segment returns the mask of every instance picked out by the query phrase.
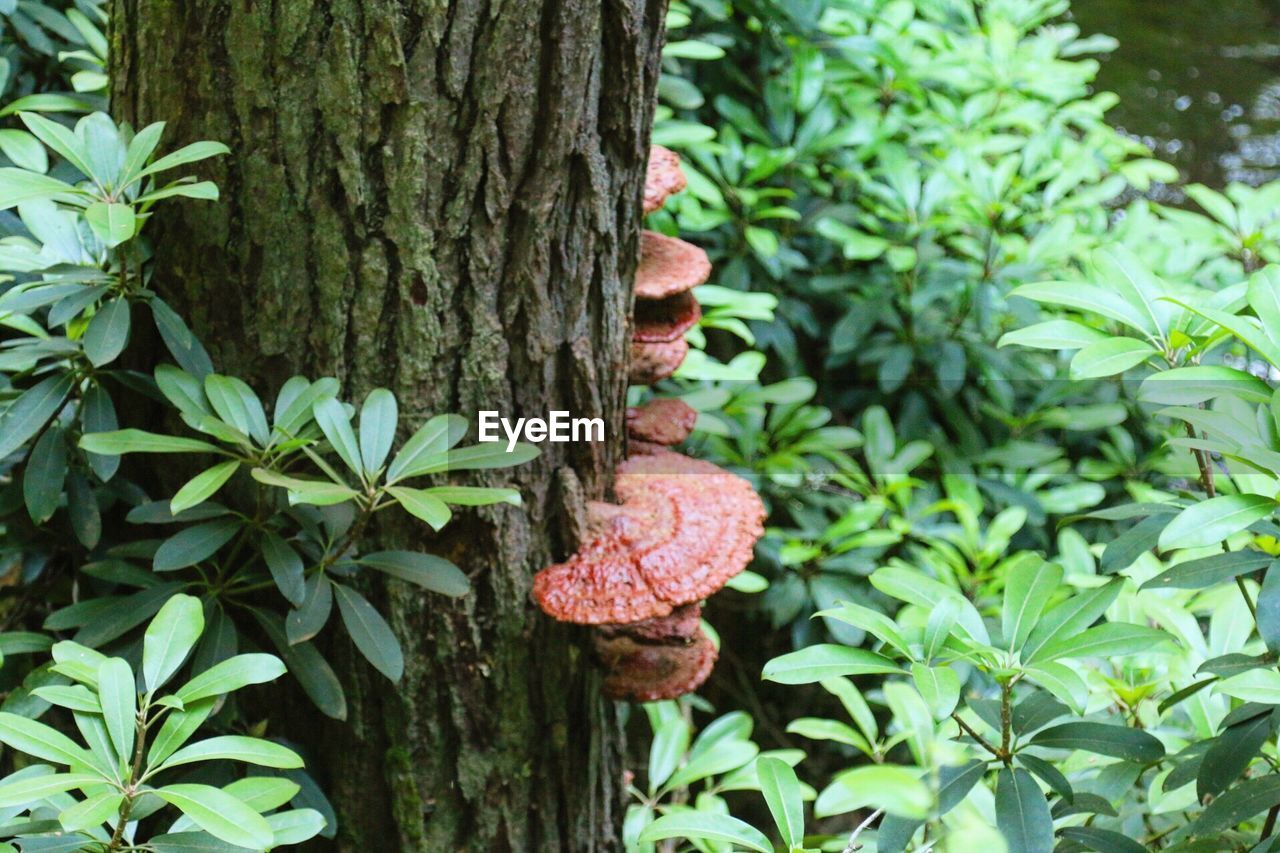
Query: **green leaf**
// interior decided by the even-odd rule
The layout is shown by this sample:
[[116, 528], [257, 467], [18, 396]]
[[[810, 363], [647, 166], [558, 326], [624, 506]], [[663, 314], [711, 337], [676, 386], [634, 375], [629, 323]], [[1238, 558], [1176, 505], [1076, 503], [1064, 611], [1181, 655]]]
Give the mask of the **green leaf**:
[[309, 640], [316, 636], [327, 622], [332, 609], [333, 599], [332, 585], [328, 577], [322, 572], [318, 572], [305, 579], [304, 585], [304, 597], [302, 603], [296, 608], [290, 611], [286, 619], [286, 633], [290, 644], [296, 644]]
[[1195, 836], [1214, 837], [1280, 803], [1280, 774], [1270, 774], [1248, 780], [1229, 789], [1211, 803], [1190, 827]]
[[207, 353], [180, 316], [160, 298], [152, 297], [149, 301], [155, 324], [168, 350], [183, 370], [195, 376], [202, 378], [212, 373], [212, 363]]
[[1036, 324], [1004, 334], [998, 342], [998, 347], [1018, 345], [1030, 348], [1056, 350], [1080, 349], [1100, 341], [1107, 340], [1110, 336], [1102, 332], [1071, 320], [1059, 319]]
[[177, 807], [182, 813], [193, 820], [201, 829], [228, 843], [259, 850], [272, 846], [274, 842], [273, 833], [264, 818], [233, 796], [211, 786], [191, 784], [168, 785], [153, 791], [154, 795]]
[[87, 177], [91, 178], [95, 177], [89, 164], [89, 155], [80, 139], [68, 128], [35, 112], [19, 112], [19, 118], [38, 139]]
[[333, 719], [346, 720], [347, 708], [341, 684], [330, 666], [313, 644], [306, 642], [291, 645], [284, 629], [282, 620], [278, 615], [254, 609], [252, 613], [288, 666], [291, 673], [318, 709]]
[[1280, 704], [1280, 673], [1272, 669], [1251, 669], [1220, 682], [1216, 690], [1221, 693], [1249, 702], [1257, 702], [1267, 704]]
[[831, 644], [817, 644], [773, 659], [766, 663], [763, 672], [763, 679], [785, 684], [797, 684], [810, 683], [836, 676], [901, 673], [901, 668], [886, 657], [866, 650]]
[[210, 716], [216, 701], [210, 698], [205, 700], [185, 702], [182, 710], [173, 710], [168, 713], [158, 733], [153, 740], [147, 754], [147, 765], [157, 765], [183, 745]]
[[999, 772], [995, 802], [997, 826], [1006, 839], [1011, 853], [1050, 853], [1053, 849], [1053, 821], [1046, 799], [1030, 774], [1020, 768], [1004, 768]]
[[109, 248], [115, 247], [129, 240], [136, 234], [138, 225], [134, 209], [131, 204], [94, 202], [86, 210], [84, 216], [95, 235]]
[[241, 464], [239, 460], [229, 460], [206, 470], [195, 476], [180, 488], [170, 502], [170, 511], [176, 515], [201, 503], [210, 498], [235, 474]]
[[0, 130], [0, 151], [20, 168], [34, 172], [43, 173], [48, 171], [48, 157], [45, 147], [30, 133], [14, 129]]
[[1157, 350], [1145, 342], [1125, 337], [1112, 337], [1090, 344], [1079, 351], [1073, 358], [1070, 364], [1070, 378], [1077, 380], [1106, 377], [1121, 373], [1143, 362], [1151, 356], [1157, 354]]
[[250, 436], [260, 445], [266, 445], [269, 439], [269, 429], [261, 402], [249, 386], [238, 378], [213, 374], [204, 377], [204, 389], [206, 397], [219, 418], [245, 435]]
[[79, 446], [86, 451], [110, 455], [119, 455], [136, 452], [145, 453], [202, 453], [209, 452], [218, 453], [222, 450], [215, 445], [200, 440], [181, 437], [156, 434], [136, 429], [126, 429], [109, 432], [93, 433], [82, 436]]
[[648, 786], [650, 795], [655, 793], [667, 780], [683, 758], [689, 745], [690, 727], [680, 715], [673, 715], [654, 727], [653, 736], [648, 759]]
[[118, 756], [132, 756], [133, 750], [137, 709], [137, 697], [133, 670], [124, 659], [112, 657], [102, 662], [98, 669], [98, 689], [104, 722]]
[[1076, 634], [1065, 634], [1039, 648], [1034, 654], [1026, 658], [1030, 662], [1040, 663], [1065, 658], [1122, 656], [1144, 652], [1159, 651], [1161, 647], [1171, 642], [1171, 637], [1162, 631], [1142, 626], [1125, 623], [1106, 623]]
[[251, 472], [252, 477], [263, 484], [286, 489], [291, 504], [308, 504], [318, 506], [327, 506], [346, 502], [358, 496], [359, 492], [347, 486], [325, 481], [296, 478], [287, 476], [262, 468], [254, 468]]
[[643, 829], [638, 839], [639, 844], [649, 843], [671, 838], [699, 839], [733, 844], [758, 853], [773, 853], [773, 846], [767, 837], [750, 825], [732, 816], [706, 812], [682, 811], [659, 817]]
[[1256, 602], [1255, 619], [1259, 635], [1270, 652], [1280, 652], [1280, 560], [1272, 563], [1266, 574]]
[[1062, 581], [1063, 569], [1058, 564], [1035, 559], [1017, 563], [1006, 578], [1001, 620], [1003, 637], [1011, 651], [1020, 649], [1043, 614], [1050, 600]]
[[1080, 750], [1146, 764], [1158, 761], [1166, 755], [1163, 744], [1155, 737], [1144, 731], [1124, 726], [1081, 721], [1061, 724], [1041, 730], [1030, 740], [1033, 745], [1056, 749]]
[[318, 835], [326, 826], [326, 819], [317, 809], [303, 808], [289, 810], [267, 816], [267, 821], [272, 829], [277, 846], [300, 844]]
[[57, 706], [93, 714], [102, 714], [102, 707], [96, 694], [82, 685], [46, 685], [32, 690], [32, 695], [36, 696]]
[[334, 450], [351, 471], [360, 476], [364, 473], [359, 447], [348, 416], [342, 404], [334, 398], [326, 398], [313, 404], [313, 414], [324, 435]]
[[469, 580], [456, 565], [438, 556], [409, 551], [382, 551], [363, 555], [355, 561], [360, 564], [435, 592], [454, 597], [466, 595], [470, 590]]
[[34, 446], [28, 458], [23, 477], [23, 497], [30, 518], [38, 525], [46, 522], [53, 516], [60, 504], [67, 471], [67, 460], [66, 443], [63, 431], [56, 427], [50, 427], [41, 436]]
[[262, 766], [283, 769], [301, 768], [303, 764], [301, 757], [291, 749], [267, 740], [250, 737], [228, 735], [201, 740], [179, 749], [162, 763], [165, 768], [205, 761], [220, 760], [232, 760]]
[[1146, 581], [1141, 588], [1163, 588], [1196, 589], [1205, 588], [1266, 567], [1272, 563], [1273, 558], [1263, 552], [1247, 550], [1217, 554], [1177, 564]]
[[360, 414], [359, 433], [360, 452], [364, 470], [371, 472], [378, 470], [386, 459], [394, 440], [398, 422], [397, 405], [395, 397], [388, 389], [378, 388], [369, 393], [365, 400]]
[[119, 296], [103, 304], [90, 322], [83, 338], [84, 350], [91, 363], [96, 367], [100, 367], [115, 360], [123, 351], [128, 342], [130, 331], [130, 305], [127, 299]]
[[153, 562], [153, 571], [164, 572], [188, 567], [208, 559], [234, 537], [243, 528], [239, 518], [220, 518], [185, 528], [162, 543], [156, 551]]
[[950, 716], [959, 701], [961, 684], [958, 675], [949, 667], [930, 667], [915, 661], [910, 668], [914, 684], [921, 696], [929, 707], [935, 720], [943, 720]]
[[417, 491], [440, 500], [449, 505], [464, 506], [484, 506], [499, 503], [505, 503], [517, 506], [522, 506], [521, 493], [517, 489], [456, 486], [438, 486]]
[[335, 583], [333, 587], [342, 619], [352, 640], [365, 658], [380, 672], [394, 682], [399, 681], [403, 674], [404, 664], [403, 654], [399, 642], [384, 619], [366, 599], [351, 588]]
[[180, 668], [204, 631], [203, 605], [199, 599], [188, 595], [175, 595], [165, 603], [145, 631], [143, 649], [143, 667], [144, 683], [149, 691], [155, 691], [166, 683]]
[[64, 830], [72, 833], [96, 828], [109, 821], [117, 815], [120, 805], [123, 801], [123, 794], [113, 791], [108, 791], [89, 798], [61, 811], [58, 818]]
[[1089, 687], [1082, 677], [1072, 668], [1063, 664], [1051, 662], [1046, 662], [1036, 665], [1025, 666], [1025, 671], [1028, 678], [1046, 689], [1054, 696], [1066, 704], [1076, 713], [1081, 715], [1085, 712], [1089, 696]]
[[1055, 281], [1023, 285], [1014, 289], [1010, 294], [1039, 302], [1060, 305], [1088, 314], [1094, 314], [1117, 321], [1136, 330], [1154, 334], [1157, 330], [1153, 328], [1150, 320], [1137, 308], [1115, 293], [1097, 286], [1076, 282]]
[[1224, 366], [1194, 366], [1161, 371], [1146, 378], [1139, 389], [1139, 399], [1145, 402], [1173, 406], [1194, 406], [1224, 396], [1231, 396], [1251, 402], [1265, 404], [1270, 402], [1272, 391], [1266, 382], [1244, 371]]
[[55, 200], [67, 202], [84, 198], [74, 187], [62, 181], [45, 175], [16, 168], [0, 168], [0, 210], [9, 210], [23, 203], [39, 200]]
[[305, 599], [305, 569], [302, 559], [286, 541], [274, 533], [268, 531], [263, 534], [261, 541], [261, 549], [266, 563], [274, 581], [283, 596], [294, 606], [300, 606]]
[[1277, 506], [1276, 501], [1260, 495], [1247, 494], [1221, 496], [1201, 501], [1181, 511], [1168, 525], [1159, 537], [1158, 546], [1164, 551], [1180, 548], [1195, 548], [1216, 544], [1256, 522], [1271, 515]]
[[793, 768], [781, 759], [761, 755], [755, 764], [761, 791], [784, 843], [789, 847], [801, 846], [804, 838], [803, 796], [801, 785]]
[[511, 451], [507, 451], [505, 444], [493, 443], [485, 443], [447, 452], [447, 459], [439, 460], [422, 473], [436, 473], [446, 471], [474, 470], [513, 467], [524, 463], [538, 457], [541, 451], [535, 446], [525, 443], [517, 443]]
[[274, 655], [256, 653], [238, 655], [220, 663], [194, 677], [175, 693], [185, 706], [202, 698], [224, 695], [249, 685], [273, 681], [285, 672], [284, 664]]
[[1065, 827], [1059, 831], [1060, 837], [1077, 843], [1089, 850], [1099, 853], [1146, 853], [1147, 848], [1123, 833], [1091, 826], [1080, 826], [1078, 827]]
[[63, 792], [103, 784], [104, 780], [101, 776], [81, 773], [51, 774], [25, 779], [0, 786], [0, 808], [11, 808], [26, 805]]
[[1204, 803], [1208, 797], [1216, 797], [1237, 781], [1257, 756], [1270, 733], [1272, 715], [1264, 713], [1228, 727], [1216, 738], [1212, 740], [1200, 763], [1196, 776], [1198, 799]]
[[871, 577], [872, 586], [892, 597], [931, 611], [944, 599], [952, 601], [959, 607], [956, 625], [969, 639], [986, 646], [990, 641], [988, 633], [980, 615], [972, 603], [957, 591], [919, 571], [899, 566], [889, 566], [876, 570]]
[[37, 433], [61, 408], [72, 387], [72, 378], [70, 374], [59, 374], [48, 377], [25, 391], [0, 414], [0, 459], [7, 457]]
[[1024, 660], [1034, 659], [1041, 648], [1050, 642], [1079, 634], [1095, 622], [1118, 596], [1124, 582], [1119, 579], [1115, 579], [1103, 586], [1079, 593], [1051, 608], [1043, 615], [1020, 651]]
[[64, 735], [49, 726], [8, 712], [0, 712], [0, 742], [18, 751], [37, 758], [63, 765], [89, 766], [93, 764], [88, 753]]
[[796, 734], [810, 739], [832, 741], [852, 746], [871, 756], [874, 751], [867, 739], [851, 726], [841, 722], [827, 719], [802, 717], [789, 721], [785, 732]]
[[465, 418], [455, 414], [433, 416], [404, 444], [393, 460], [387, 471], [387, 481], [392, 482], [426, 473], [422, 468], [423, 464], [431, 461], [456, 445], [466, 433], [469, 425]]
[[186, 146], [156, 160], [139, 173], [139, 177], [144, 177], [194, 162], [229, 153], [230, 149], [222, 143], [210, 141], [200, 141]]
[[896, 765], [873, 765], [860, 767], [840, 773], [819, 795], [814, 805], [814, 817], [821, 818], [847, 813], [866, 807], [883, 809], [886, 813], [909, 819], [921, 820], [926, 819], [933, 804], [933, 797], [927, 785], [918, 776], [917, 772]]
[[450, 509], [443, 501], [426, 491], [396, 486], [391, 486], [386, 489], [406, 511], [426, 522], [435, 530], [439, 530], [447, 524], [452, 514]]

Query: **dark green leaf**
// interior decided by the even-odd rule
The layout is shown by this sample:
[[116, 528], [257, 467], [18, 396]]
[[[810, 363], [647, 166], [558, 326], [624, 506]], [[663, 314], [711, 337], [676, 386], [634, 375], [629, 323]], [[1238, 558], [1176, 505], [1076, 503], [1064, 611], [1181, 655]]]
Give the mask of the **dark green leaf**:
[[333, 602], [332, 584], [323, 572], [317, 572], [306, 579], [304, 585], [304, 598], [300, 606], [290, 611], [286, 619], [286, 634], [290, 644], [297, 644], [311, 639], [323, 628], [329, 617]]
[[1159, 588], [1197, 589], [1208, 587], [1263, 568], [1270, 564], [1274, 558], [1261, 552], [1248, 550], [1217, 554], [1180, 563], [1151, 578], [1142, 585], [1142, 589]]
[[1062, 838], [1077, 842], [1089, 850], [1099, 853], [1146, 853], [1147, 848], [1122, 833], [1091, 826], [1065, 827], [1059, 833]]
[[1006, 839], [1010, 853], [1051, 853], [1053, 846], [1053, 822], [1046, 799], [1033, 779], [1025, 770], [1004, 768], [999, 772], [995, 802], [997, 826]]
[[274, 533], [265, 532], [261, 540], [261, 548], [266, 563], [274, 581], [281, 594], [294, 606], [301, 606], [306, 598], [304, 567], [302, 559], [286, 541]]
[[469, 581], [459, 568], [449, 561], [434, 555], [404, 551], [383, 551], [363, 555], [355, 561], [360, 564], [435, 592], [454, 597], [465, 595], [470, 591]]
[[1056, 749], [1080, 750], [1141, 763], [1150, 763], [1160, 760], [1165, 753], [1162, 743], [1148, 732], [1123, 726], [1081, 721], [1066, 723], [1045, 729], [1036, 734], [1029, 742], [1033, 745]]
[[0, 459], [7, 457], [37, 433], [61, 407], [71, 389], [73, 380], [70, 374], [60, 373], [48, 377], [25, 391], [0, 414]]
[[186, 528], [163, 542], [156, 552], [153, 567], [156, 572], [172, 571], [200, 563], [213, 555], [236, 535], [242, 528], [240, 520], [233, 518], [220, 518]]
[[1196, 778], [1198, 799], [1204, 803], [1206, 796], [1218, 796], [1240, 777], [1260, 751], [1271, 729], [1271, 715], [1264, 714], [1228, 727], [1212, 741], [1201, 762]]
[[1190, 827], [1194, 835], [1212, 837], [1229, 829], [1280, 803], [1280, 774], [1271, 774], [1251, 779], [1231, 788], [1211, 803]]
[[62, 430], [56, 427], [50, 427], [35, 444], [29, 457], [23, 479], [23, 494], [29, 517], [37, 524], [42, 524], [53, 516], [61, 502], [63, 487], [67, 472], [67, 461], [66, 444]]
[[404, 662], [403, 655], [399, 642], [384, 619], [366, 599], [354, 590], [340, 584], [332, 584], [343, 623], [356, 646], [367, 660], [380, 672], [393, 681], [398, 681], [403, 676]]
[[1255, 619], [1258, 632], [1269, 651], [1273, 653], [1280, 652], [1280, 559], [1271, 564], [1266, 573], [1256, 603]]

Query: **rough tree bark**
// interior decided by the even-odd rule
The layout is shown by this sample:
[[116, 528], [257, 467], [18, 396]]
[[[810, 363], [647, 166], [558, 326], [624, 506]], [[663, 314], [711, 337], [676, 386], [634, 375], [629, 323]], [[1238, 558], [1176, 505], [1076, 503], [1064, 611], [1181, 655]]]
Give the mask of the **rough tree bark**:
[[381, 529], [365, 547], [426, 545], [455, 559], [472, 576], [475, 594], [457, 603], [394, 584], [379, 595], [406, 649], [406, 678], [395, 687], [338, 647], [350, 719], [308, 727], [316, 773], [339, 808], [341, 850], [612, 850], [620, 816], [619, 726], [571, 632], [548, 624], [528, 602], [531, 573], [564, 553], [575, 513], [574, 482], [589, 496], [603, 493], [620, 447], [630, 292], [665, 0], [113, 0], [112, 10], [113, 109], [134, 124], [166, 119], [170, 146], [205, 138], [226, 141], [234, 154], [203, 174], [221, 184], [220, 204], [188, 204], [157, 223], [156, 287], [186, 310], [220, 368], [270, 392], [292, 373], [337, 376], [353, 400], [379, 384], [397, 392], [407, 422], [441, 411], [540, 414], [554, 407], [611, 424], [605, 444], [547, 445], [535, 464], [471, 482], [516, 482], [527, 506], [476, 513], [429, 542], [422, 530]]

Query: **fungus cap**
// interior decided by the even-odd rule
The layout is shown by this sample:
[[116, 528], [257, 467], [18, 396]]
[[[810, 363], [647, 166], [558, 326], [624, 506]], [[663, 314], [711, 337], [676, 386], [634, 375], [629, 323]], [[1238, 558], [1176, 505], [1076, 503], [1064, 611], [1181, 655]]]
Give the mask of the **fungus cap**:
[[615, 490], [622, 503], [609, 513], [593, 510], [593, 534], [568, 561], [550, 566], [535, 576], [533, 594], [541, 608], [556, 619], [584, 624], [629, 623], [668, 615], [678, 606], [698, 602], [714, 593], [749, 563], [755, 542], [763, 533], [764, 506], [748, 482], [709, 463], [657, 448], [651, 454], [629, 458], [618, 468]]
[[688, 353], [689, 345], [682, 337], [673, 341], [652, 343], [633, 341], [631, 345], [631, 359], [629, 371], [629, 383], [633, 385], [649, 385], [671, 376], [679, 367]]
[[643, 211], [646, 215], [654, 212], [662, 207], [668, 197], [685, 189], [687, 182], [680, 166], [680, 158], [676, 153], [662, 146], [653, 145], [650, 149], [644, 192]]
[[691, 291], [686, 291], [667, 298], [658, 300], [638, 299], [635, 303], [635, 318], [633, 340], [640, 342], [669, 342], [681, 337], [701, 319], [702, 314], [701, 305]]
[[602, 692], [608, 698], [621, 701], [643, 702], [673, 699], [696, 690], [707, 678], [713, 669], [718, 653], [710, 638], [699, 628], [691, 642], [678, 644], [646, 644], [627, 637], [597, 638], [596, 651], [607, 671]]
[[698, 412], [681, 400], [674, 398], [654, 399], [640, 407], [629, 408], [626, 412], [628, 435], [633, 440], [668, 446], [673, 446], [686, 440], [697, 422]]
[[635, 279], [635, 294], [638, 299], [662, 299], [688, 290], [707, 281], [711, 272], [711, 264], [704, 250], [692, 244], [651, 231], [641, 231], [640, 256]]

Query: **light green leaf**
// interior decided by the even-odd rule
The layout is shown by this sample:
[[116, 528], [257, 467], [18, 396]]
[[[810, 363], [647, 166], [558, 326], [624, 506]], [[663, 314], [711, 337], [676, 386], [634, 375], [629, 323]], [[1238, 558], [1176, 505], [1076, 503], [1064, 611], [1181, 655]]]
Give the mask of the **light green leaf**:
[[235, 656], [218, 664], [194, 677], [175, 693], [185, 706], [202, 698], [218, 696], [232, 692], [248, 685], [262, 683], [274, 680], [286, 672], [283, 663], [273, 655], [256, 653]]
[[902, 669], [884, 656], [866, 650], [830, 644], [818, 644], [775, 658], [766, 664], [762, 676], [767, 680], [785, 684], [797, 684], [810, 683], [837, 676], [900, 673]]
[[909, 819], [922, 820], [928, 816], [933, 799], [928, 787], [918, 776], [916, 771], [893, 765], [875, 765], [856, 768], [839, 774], [819, 795], [814, 805], [814, 816], [820, 818], [847, 813], [866, 807], [883, 809], [886, 813]]
[[192, 784], [178, 784], [156, 789], [154, 795], [177, 807], [182, 813], [193, 820], [201, 829], [228, 843], [257, 850], [265, 849], [273, 845], [274, 837], [270, 827], [264, 818], [235, 797], [213, 786]]
[[130, 757], [133, 753], [137, 710], [137, 697], [133, 670], [123, 658], [113, 657], [102, 662], [98, 669], [99, 696], [103, 714], [103, 719], [117, 755]]
[[396, 397], [386, 389], [378, 388], [369, 393], [365, 400], [360, 414], [359, 431], [360, 452], [364, 470], [371, 472], [378, 470], [386, 459], [394, 440], [398, 421]]
[[1106, 377], [1121, 373], [1141, 363], [1158, 352], [1155, 348], [1144, 342], [1132, 338], [1122, 337], [1112, 337], [1090, 344], [1079, 351], [1070, 363], [1070, 377], [1077, 380]]
[[1165, 527], [1158, 540], [1158, 547], [1164, 551], [1180, 548], [1196, 548], [1216, 544], [1254, 523], [1271, 515], [1277, 507], [1276, 501], [1260, 495], [1247, 494], [1221, 496], [1201, 501], [1183, 510]]
[[762, 794], [769, 808], [784, 844], [791, 848], [802, 845], [804, 837], [803, 798], [801, 785], [793, 768], [779, 758], [762, 756], [757, 760], [756, 768]]
[[210, 738], [195, 742], [176, 751], [161, 765], [166, 768], [203, 761], [228, 760], [281, 769], [301, 768], [304, 762], [294, 751], [276, 743], [258, 738], [228, 735]]
[[442, 500], [426, 491], [391, 485], [387, 490], [407, 512], [426, 522], [435, 530], [439, 530], [447, 524], [452, 514], [449, 508]]
[[198, 474], [181, 487], [170, 502], [170, 511], [176, 515], [209, 499], [235, 474], [241, 464], [239, 460], [231, 460], [219, 464]]
[[166, 602], [148, 626], [144, 635], [143, 662], [144, 683], [149, 691], [154, 691], [165, 684], [180, 668], [204, 630], [203, 606], [200, 600], [192, 596], [180, 594], [172, 597]]
[[638, 839], [640, 843], [649, 843], [671, 838], [699, 839], [733, 844], [758, 853], [773, 853], [773, 846], [767, 837], [750, 825], [732, 816], [705, 812], [683, 811], [659, 817], [643, 829]]
[[115, 247], [129, 240], [136, 234], [138, 225], [134, 209], [130, 204], [95, 202], [86, 209], [84, 216], [96, 236], [109, 248]]

